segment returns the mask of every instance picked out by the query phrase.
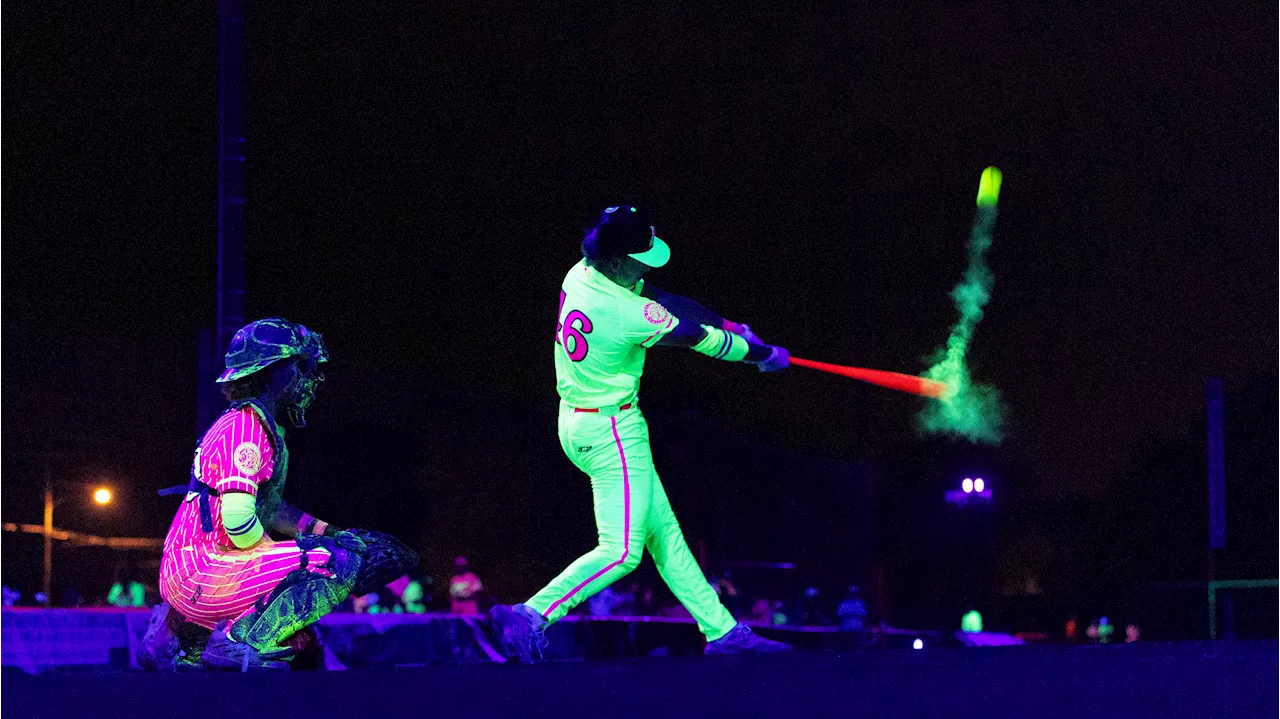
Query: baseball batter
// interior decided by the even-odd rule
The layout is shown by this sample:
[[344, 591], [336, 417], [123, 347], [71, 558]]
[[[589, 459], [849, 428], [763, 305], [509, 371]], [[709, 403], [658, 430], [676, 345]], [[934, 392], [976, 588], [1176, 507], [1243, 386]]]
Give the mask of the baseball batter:
[[659, 290], [642, 279], [647, 270], [667, 264], [670, 247], [654, 234], [653, 222], [643, 209], [626, 206], [607, 208], [582, 243], [583, 260], [574, 265], [563, 281], [555, 340], [555, 362], [560, 406], [558, 428], [563, 452], [591, 481], [599, 545], [579, 558], [524, 604], [494, 607], [491, 616], [509, 655], [527, 662], [546, 642], [542, 631], [579, 604], [635, 569], [647, 547], [661, 576], [680, 602], [687, 608], [708, 640], [706, 654], [789, 650], [790, 646], [756, 636], [725, 609], [691, 554], [653, 463], [647, 423], [636, 400], [648, 348], [658, 345], [685, 347], [716, 359], [754, 364], [762, 371], [779, 371], [789, 366], [788, 350], [764, 344], [744, 325], [730, 322], [688, 299]]

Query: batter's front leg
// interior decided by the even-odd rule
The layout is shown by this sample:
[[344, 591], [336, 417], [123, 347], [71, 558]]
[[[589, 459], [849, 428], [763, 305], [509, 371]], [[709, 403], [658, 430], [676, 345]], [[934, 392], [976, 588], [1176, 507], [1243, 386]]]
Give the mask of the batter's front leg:
[[736, 621], [723, 605], [691, 553], [660, 480], [655, 476], [649, 516], [647, 546], [661, 576], [676, 597], [695, 619], [709, 642], [721, 638], [735, 627]]
[[647, 437], [618, 431], [616, 421], [611, 418], [597, 438], [587, 438], [595, 444], [578, 466], [588, 471], [591, 481], [599, 545], [576, 560], [525, 604], [538, 612], [550, 623], [554, 623], [579, 604], [635, 569], [639, 564], [644, 551], [652, 472], [652, 461], [648, 451]]

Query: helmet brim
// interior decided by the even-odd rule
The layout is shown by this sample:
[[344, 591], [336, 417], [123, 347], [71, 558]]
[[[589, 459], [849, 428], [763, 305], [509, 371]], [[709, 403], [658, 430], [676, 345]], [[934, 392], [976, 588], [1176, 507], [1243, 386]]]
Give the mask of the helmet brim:
[[282, 358], [275, 358], [258, 362], [243, 367], [227, 368], [219, 377], [216, 381], [218, 383], [224, 383], [237, 380], [259, 371]]

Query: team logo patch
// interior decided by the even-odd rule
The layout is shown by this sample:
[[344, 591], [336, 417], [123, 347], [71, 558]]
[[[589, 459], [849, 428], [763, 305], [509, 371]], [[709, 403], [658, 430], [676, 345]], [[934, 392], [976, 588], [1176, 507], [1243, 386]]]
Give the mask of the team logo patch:
[[236, 447], [234, 454], [234, 466], [247, 477], [251, 477], [257, 473], [262, 467], [262, 459], [260, 451], [256, 444], [252, 442], [245, 442]]
[[654, 324], [664, 324], [669, 318], [669, 314], [668, 310], [657, 302], [650, 302], [644, 306], [644, 314], [647, 320]]

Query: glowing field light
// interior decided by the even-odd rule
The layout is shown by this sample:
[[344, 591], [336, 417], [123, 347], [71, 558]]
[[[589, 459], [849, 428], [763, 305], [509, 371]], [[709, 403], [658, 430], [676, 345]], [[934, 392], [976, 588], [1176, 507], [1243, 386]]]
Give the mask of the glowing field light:
[[110, 503], [112, 499], [112, 493], [106, 488], [99, 488], [94, 493], [93, 498], [95, 502], [101, 505], [105, 505]]
[[[973, 492], [975, 488], [975, 482], [970, 478], [965, 478], [962, 483], [962, 487], [963, 491], [967, 494]], [[981, 492], [981, 489], [977, 490]]]
[[918, 650], [923, 649], [924, 645], [923, 641], [918, 638], [914, 640], [913, 645], [912, 644], [913, 649]]
[[984, 491], [985, 485], [983, 478], [978, 478], [974, 480], [973, 485], [974, 491], [978, 492], [980, 493]]

